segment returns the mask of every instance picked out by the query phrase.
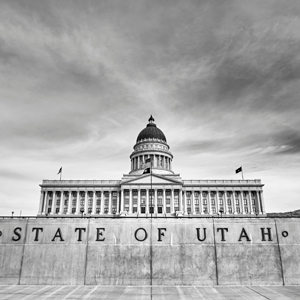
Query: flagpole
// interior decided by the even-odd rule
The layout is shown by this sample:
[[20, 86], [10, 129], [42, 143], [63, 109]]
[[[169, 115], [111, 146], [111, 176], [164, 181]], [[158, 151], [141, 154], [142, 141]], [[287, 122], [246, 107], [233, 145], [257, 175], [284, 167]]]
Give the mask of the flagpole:
[[243, 167], [241, 165], [242, 175], [242, 180], [244, 180], [243, 171]]
[[60, 179], [61, 181], [62, 173], [62, 167], [61, 169], [60, 175]]
[[153, 261], [152, 256], [153, 256], [152, 241], [152, 208], [153, 210], [152, 195], [153, 191], [152, 190], [152, 160], [150, 157], [150, 192], [151, 190], [150, 199], [150, 204], [151, 202], [150, 211], [150, 299], [152, 300], [152, 284], [153, 278], [152, 280], [153, 274], [153, 264], [152, 266]]

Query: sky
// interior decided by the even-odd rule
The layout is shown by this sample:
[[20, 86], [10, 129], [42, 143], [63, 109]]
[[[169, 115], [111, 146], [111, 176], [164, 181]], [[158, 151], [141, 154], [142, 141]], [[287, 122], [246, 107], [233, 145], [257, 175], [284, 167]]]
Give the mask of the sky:
[[173, 155], [173, 170], [184, 179], [241, 179], [241, 173], [235, 175], [235, 170], [242, 165], [245, 179], [262, 179], [266, 212], [280, 212], [300, 209], [299, 199], [300, 191], [300, 7], [299, 0], [280, 1], [274, 0], [231, 0], [191, 1], [161, 0], [57, 1], [1, 0], [0, 8], [0, 215], [37, 215], [42, 179], [59, 179], [58, 170], [63, 167], [62, 179], [119, 179], [130, 171], [130, 155], [138, 135], [148, 122], [151, 113], [158, 127], [164, 132]]

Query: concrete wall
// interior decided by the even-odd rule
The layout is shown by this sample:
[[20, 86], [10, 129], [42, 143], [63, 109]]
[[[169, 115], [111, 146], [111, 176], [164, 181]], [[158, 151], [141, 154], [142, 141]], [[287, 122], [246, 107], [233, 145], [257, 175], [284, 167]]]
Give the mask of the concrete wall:
[[0, 284], [66, 284], [109, 285], [149, 285], [151, 281], [155, 285], [275, 285], [300, 284], [300, 219], [191, 219], [187, 218], [177, 219], [95, 219], [49, 219], [28, 220], [16, 219], [0, 219]]

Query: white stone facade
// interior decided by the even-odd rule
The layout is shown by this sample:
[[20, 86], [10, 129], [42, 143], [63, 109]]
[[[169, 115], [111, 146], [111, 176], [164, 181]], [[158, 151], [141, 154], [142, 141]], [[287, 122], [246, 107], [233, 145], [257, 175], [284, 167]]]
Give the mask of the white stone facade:
[[[85, 215], [94, 217], [115, 216], [147, 217], [151, 216], [160, 217], [186, 217], [229, 216], [253, 216], [258, 217], [266, 215], [263, 195], [262, 184], [260, 180], [182, 180], [179, 174], [174, 174], [172, 167], [173, 156], [162, 132], [158, 129], [150, 117], [148, 126], [140, 134], [143, 138], [137, 141], [134, 147], [134, 152], [130, 155], [131, 163], [131, 171], [120, 180], [43, 180], [38, 214], [40, 216], [80, 216]], [[143, 174], [144, 170], [151, 165], [151, 173]], [[149, 157], [152, 163], [144, 164]]]

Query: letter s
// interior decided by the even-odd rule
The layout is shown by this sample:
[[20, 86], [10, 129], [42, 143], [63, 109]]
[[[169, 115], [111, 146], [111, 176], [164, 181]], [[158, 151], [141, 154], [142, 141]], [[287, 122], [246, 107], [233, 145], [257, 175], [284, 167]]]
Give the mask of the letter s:
[[22, 228], [18, 227], [14, 229], [14, 233], [17, 237], [16, 239], [13, 235], [12, 240], [15, 241], [19, 241], [21, 238], [21, 234], [17, 231], [22, 231]]

